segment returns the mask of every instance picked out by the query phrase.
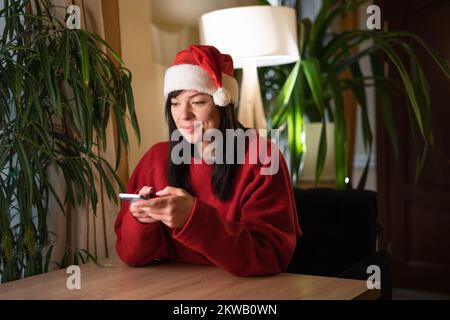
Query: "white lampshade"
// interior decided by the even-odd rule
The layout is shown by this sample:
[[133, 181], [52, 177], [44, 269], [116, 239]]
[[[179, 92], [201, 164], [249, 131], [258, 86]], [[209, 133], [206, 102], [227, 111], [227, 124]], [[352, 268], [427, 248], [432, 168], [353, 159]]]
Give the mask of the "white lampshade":
[[265, 66], [285, 64], [297, 61], [299, 57], [297, 38], [296, 12], [293, 8], [278, 6], [247, 6], [213, 11], [202, 15], [200, 19], [200, 43], [208, 45], [213, 45], [223, 53], [231, 54], [235, 68], [241, 68], [250, 61], [258, 66]]

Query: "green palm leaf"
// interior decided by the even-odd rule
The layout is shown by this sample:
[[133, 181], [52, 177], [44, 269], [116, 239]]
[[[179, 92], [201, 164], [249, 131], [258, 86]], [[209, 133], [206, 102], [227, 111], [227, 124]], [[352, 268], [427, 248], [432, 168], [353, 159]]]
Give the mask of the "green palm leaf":
[[[423, 49], [445, 76], [450, 80], [450, 67], [447, 61], [440, 57], [417, 36], [410, 32], [376, 32], [364, 30], [347, 30], [337, 33], [331, 31], [331, 26], [336, 23], [336, 18], [352, 12], [367, 1], [337, 1], [325, 0], [313, 23], [308, 19], [301, 20], [298, 24], [298, 43], [301, 59], [290, 72], [288, 79], [282, 83], [272, 83], [282, 88], [277, 96], [272, 100], [270, 118], [266, 121], [273, 128], [284, 128], [287, 124], [289, 153], [292, 167], [303, 153], [304, 149], [297, 149], [297, 135], [302, 135], [302, 129], [296, 130], [297, 122], [301, 128], [304, 121], [294, 121], [295, 116], [324, 123], [325, 119], [335, 123], [334, 139], [335, 145], [336, 183], [337, 188], [344, 188], [348, 164], [346, 127], [343, 106], [342, 92], [350, 89], [360, 106], [363, 141], [369, 155], [357, 188], [364, 188], [372, 153], [373, 135], [368, 115], [367, 97], [365, 91], [368, 86], [374, 86], [378, 105], [381, 111], [382, 119], [394, 152], [395, 158], [399, 160], [399, 148], [395, 122], [389, 95], [394, 90], [407, 98], [412, 134], [418, 151], [416, 162], [416, 177], [420, 174], [429, 148], [434, 146], [431, 119], [429, 85], [416, 54], [417, 48]], [[324, 125], [321, 134], [316, 166], [316, 184], [320, 176], [327, 148]], [[392, 80], [384, 72], [383, 61], [391, 63], [400, 76], [400, 81]], [[363, 74], [360, 64], [363, 58], [368, 58], [372, 68], [369, 74]], [[294, 170], [291, 174], [294, 183], [297, 183], [299, 173]], [[400, 58], [400, 54], [409, 58], [409, 66]], [[341, 78], [344, 73], [352, 75], [350, 78]], [[265, 68], [264, 72], [270, 73], [270, 68]], [[305, 81], [299, 81], [301, 73]]]
[[[123, 67], [123, 61], [105, 41], [97, 35], [83, 30], [66, 30], [64, 22], [52, 17], [53, 7], [49, 0], [7, 0], [0, 12], [0, 19], [4, 19], [5, 25], [0, 43], [0, 269], [2, 283], [47, 271], [52, 260], [53, 245], [50, 240], [47, 223], [49, 204], [52, 198], [64, 215], [68, 206], [90, 205], [95, 215], [99, 200], [96, 184], [104, 184], [107, 197], [117, 203], [116, 190], [124, 187], [112, 166], [103, 158], [92, 150], [107, 145], [106, 130], [112, 113], [118, 129], [118, 139], [127, 149], [130, 144], [125, 120], [129, 117], [133, 129], [139, 139], [140, 135], [131, 83], [131, 73]], [[80, 262], [86, 261], [73, 248], [67, 248], [66, 253], [58, 265], [62, 267], [74, 262], [75, 257]], [[62, 195], [49, 181], [48, 172], [52, 169], [64, 180], [66, 187]], [[26, 13], [26, 8], [33, 8], [32, 13]]]

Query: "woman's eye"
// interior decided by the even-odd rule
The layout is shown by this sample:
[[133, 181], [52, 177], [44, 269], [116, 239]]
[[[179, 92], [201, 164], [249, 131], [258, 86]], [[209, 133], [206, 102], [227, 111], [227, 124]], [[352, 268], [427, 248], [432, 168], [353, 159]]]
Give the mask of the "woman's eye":
[[192, 103], [192, 104], [197, 105], [202, 105], [206, 102], [204, 101], [195, 101], [193, 102]]
[[175, 107], [179, 105], [179, 103], [172, 102], [171, 105], [173, 107]]

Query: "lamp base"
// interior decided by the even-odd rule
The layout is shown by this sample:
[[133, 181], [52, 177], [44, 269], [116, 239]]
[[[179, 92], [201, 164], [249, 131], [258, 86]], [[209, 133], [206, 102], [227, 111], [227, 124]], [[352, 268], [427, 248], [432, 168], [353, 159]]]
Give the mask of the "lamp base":
[[243, 68], [243, 75], [241, 89], [241, 94], [239, 106], [238, 119], [242, 125], [248, 128], [262, 129], [266, 129], [266, 123], [260, 88], [257, 71], [257, 68], [255, 62], [248, 62]]

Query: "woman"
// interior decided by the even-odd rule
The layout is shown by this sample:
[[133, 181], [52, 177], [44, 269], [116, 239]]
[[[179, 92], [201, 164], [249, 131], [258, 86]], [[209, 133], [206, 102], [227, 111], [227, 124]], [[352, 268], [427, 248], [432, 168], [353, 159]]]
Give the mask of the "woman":
[[[238, 83], [233, 77], [233, 62], [229, 55], [222, 54], [212, 46], [192, 46], [178, 53], [174, 63], [166, 72], [164, 83], [164, 93], [166, 97], [166, 113], [171, 139], [178, 135], [182, 142], [174, 141], [157, 143], [144, 155], [130, 178], [127, 192], [146, 196], [158, 190], [153, 198], [132, 203], [123, 203], [115, 224], [115, 231], [117, 236], [116, 249], [120, 259], [132, 266], [140, 266], [148, 264], [155, 260], [166, 260], [197, 264], [216, 265], [233, 274], [242, 276], [274, 274], [285, 271], [295, 248], [297, 239], [300, 234], [292, 188], [286, 164], [278, 149], [274, 149], [271, 141], [253, 137], [246, 139], [243, 150], [235, 143], [237, 138], [228, 136], [225, 132], [238, 129], [242, 133], [244, 129], [236, 119], [233, 108], [238, 104]], [[268, 174], [263, 174], [273, 156], [279, 157], [279, 168]], [[217, 140], [203, 138], [210, 131], [223, 134], [217, 148], [210, 148]], [[263, 149], [270, 150], [262, 160], [254, 163], [250, 150], [259, 152]]]

